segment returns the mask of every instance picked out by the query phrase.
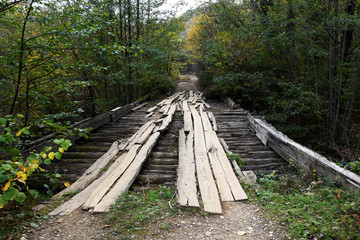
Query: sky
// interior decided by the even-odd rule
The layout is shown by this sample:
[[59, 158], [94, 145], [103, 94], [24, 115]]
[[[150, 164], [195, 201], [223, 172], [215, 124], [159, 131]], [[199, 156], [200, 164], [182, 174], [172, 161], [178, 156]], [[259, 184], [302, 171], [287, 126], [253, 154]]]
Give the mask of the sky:
[[[176, 16], [179, 16], [184, 13], [188, 10], [197, 6], [207, 1], [205, 0], [167, 0], [167, 2], [159, 9], [164, 10], [175, 10], [176, 12]], [[184, 5], [180, 6], [177, 6], [180, 2], [184, 2]]]

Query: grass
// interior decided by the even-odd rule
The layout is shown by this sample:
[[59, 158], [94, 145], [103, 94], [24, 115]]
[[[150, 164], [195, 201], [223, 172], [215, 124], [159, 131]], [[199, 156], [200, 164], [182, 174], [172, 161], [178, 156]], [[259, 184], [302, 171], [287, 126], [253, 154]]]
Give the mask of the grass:
[[243, 157], [242, 159], [239, 155], [235, 154], [231, 154], [227, 153], [227, 156], [230, 161], [235, 160], [238, 165], [239, 166], [243, 166], [244, 164], [244, 162]]
[[[106, 218], [106, 223], [112, 225], [111, 235], [115, 235], [119, 239], [128, 239], [135, 235], [140, 238], [143, 238], [147, 235], [156, 235], [171, 228], [171, 224], [163, 220], [166, 218], [175, 215], [173, 211], [177, 211], [177, 207], [171, 210], [169, 206], [169, 201], [171, 200], [175, 190], [171, 188], [160, 186], [161, 187], [151, 189], [140, 193], [129, 192], [124, 194], [119, 198], [114, 206], [112, 206]], [[150, 232], [148, 227], [156, 222], [161, 222], [161, 224], [158, 228], [154, 228]]]
[[360, 239], [360, 197], [353, 192], [345, 191], [328, 181], [316, 177], [311, 181], [304, 180], [293, 174], [282, 176], [273, 174], [259, 178], [259, 186], [257, 189], [247, 186], [248, 194], [252, 200], [261, 205], [268, 211], [270, 217], [276, 216], [281, 223], [285, 223], [290, 234], [295, 239]]

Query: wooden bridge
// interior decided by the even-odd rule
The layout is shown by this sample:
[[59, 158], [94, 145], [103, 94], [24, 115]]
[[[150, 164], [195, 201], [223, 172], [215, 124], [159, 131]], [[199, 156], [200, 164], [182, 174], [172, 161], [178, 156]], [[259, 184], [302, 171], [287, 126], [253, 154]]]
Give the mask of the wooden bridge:
[[[61, 183], [68, 181], [73, 184], [55, 196], [57, 198], [66, 194], [81, 191], [49, 214], [54, 215], [67, 215], [79, 207], [95, 212], [108, 211], [110, 205], [114, 203], [119, 195], [134, 185], [139, 189], [160, 185], [177, 185], [179, 205], [199, 207], [198, 197], [202, 198], [205, 211], [213, 213], [222, 213], [220, 201], [233, 201], [246, 200], [247, 197], [235, 175], [235, 171], [241, 176], [243, 171], [268, 174], [281, 168], [290, 160], [299, 168], [310, 170], [315, 169], [350, 189], [359, 189], [360, 177], [328, 161], [320, 155], [290, 140], [260, 118], [255, 118], [242, 109], [233, 109], [223, 101], [217, 100], [205, 101], [200, 92], [186, 91], [175, 94], [161, 101], [152, 100], [115, 109], [98, 118], [89, 122], [97, 128], [86, 138], [78, 139], [61, 160], [53, 160], [52, 168], [57, 168], [62, 175]], [[228, 160], [226, 153], [238, 154], [245, 161], [239, 173], [237, 164]]]

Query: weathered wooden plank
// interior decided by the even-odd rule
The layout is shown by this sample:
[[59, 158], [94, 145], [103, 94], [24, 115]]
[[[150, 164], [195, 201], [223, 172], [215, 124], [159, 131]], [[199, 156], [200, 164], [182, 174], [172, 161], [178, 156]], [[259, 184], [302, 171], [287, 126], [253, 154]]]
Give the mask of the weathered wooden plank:
[[133, 108], [132, 107], [132, 111], [135, 111], [140, 109], [148, 104], [148, 102], [143, 102], [145, 103], [142, 103], [137, 106]]
[[205, 141], [202, 123], [201, 119], [198, 113], [194, 107], [190, 105], [190, 109], [194, 120], [194, 131], [195, 147], [194, 147], [196, 166], [197, 174], [201, 196], [204, 204], [205, 211], [213, 213], [221, 214], [222, 212], [220, 201], [215, 182], [213, 178], [212, 173], [207, 154]]
[[50, 211], [49, 215], [68, 215], [78, 208], [81, 207], [90, 196], [95, 188], [114, 171], [121, 162], [126, 155], [122, 154], [119, 158], [116, 159], [111, 168], [110, 168], [101, 176], [97, 179], [95, 180], [88, 186], [79, 193], [74, 196], [69, 200], [61, 205], [51, 212]]
[[185, 133], [188, 133], [193, 130], [193, 124], [190, 110], [188, 111], [184, 111], [184, 129]]
[[167, 116], [163, 121], [162, 125], [161, 126], [157, 131], [164, 131], [168, 126], [171, 123], [174, 112], [175, 114], [176, 109], [176, 105], [174, 105], [176, 104], [172, 105], [169, 111]]
[[179, 162], [177, 172], [178, 173], [177, 186], [179, 197], [178, 201], [180, 205], [185, 206], [199, 207], [199, 203], [197, 197], [196, 183], [195, 172], [195, 165], [193, 147], [193, 132], [190, 132], [187, 139], [186, 139], [184, 130], [182, 128], [179, 132]]
[[318, 153], [308, 148], [297, 143], [283, 134], [267, 123], [260, 119], [256, 119], [248, 113], [248, 119], [253, 129], [255, 130], [258, 137], [264, 144], [270, 146], [281, 156], [287, 161], [291, 160], [294, 165], [298, 168], [301, 168], [306, 171], [312, 171], [314, 168], [318, 173], [328, 177], [332, 180], [348, 189], [358, 191], [360, 194], [360, 177], [354, 173], [339, 166]]
[[190, 109], [189, 109], [187, 100], [183, 100], [185, 101], [182, 101], [183, 107], [183, 111], [190, 111]]
[[156, 126], [155, 124], [151, 123], [149, 127], [144, 132], [136, 141], [136, 144], [143, 144], [150, 136]]
[[149, 113], [144, 117], [147, 118], [151, 117], [154, 113], [155, 112], [151, 112]]
[[110, 206], [115, 203], [117, 199], [121, 194], [129, 189], [136, 177], [138, 175], [143, 164], [149, 155], [152, 149], [155, 145], [160, 136], [160, 132], [154, 132], [145, 144], [141, 148], [139, 152], [136, 156], [132, 163], [120, 178], [112, 189], [103, 198], [94, 208], [93, 212], [104, 212], [108, 211]]
[[208, 150], [209, 157], [211, 161], [216, 179], [219, 185], [219, 189], [223, 200], [226, 201], [225, 199], [230, 199], [227, 201], [231, 201], [227, 191], [230, 190], [234, 200], [246, 200], [247, 198], [246, 194], [242, 188], [234, 173], [230, 163], [222, 146], [216, 134], [213, 130], [208, 116], [205, 112], [201, 111], [200, 112], [203, 124], [206, 142], [206, 146]]
[[124, 149], [128, 150], [132, 149], [131, 148], [138, 140], [149, 127], [153, 124], [154, 120], [150, 120], [141, 127], [129, 140], [129, 142], [128, 146]]
[[217, 127], [216, 119], [212, 112], [208, 112], [208, 116], [210, 120], [212, 123], [212, 127], [215, 132], [217, 132], [218, 128]]
[[[204, 104], [205, 107], [209, 109], [210, 107], [211, 109], [211, 106], [203, 100], [200, 101]], [[200, 96], [199, 98], [201, 98]]]
[[104, 167], [114, 158], [119, 151], [118, 149], [118, 145], [119, 145], [118, 141], [115, 141], [106, 153], [90, 166], [80, 178], [68, 187], [54, 196], [53, 199], [55, 199], [59, 198], [68, 193], [84, 189], [87, 185], [93, 181]]
[[91, 208], [94, 208], [102, 198], [115, 182], [125, 171], [131, 164], [135, 157], [136, 157], [138, 150], [139, 149], [141, 145], [135, 144], [137, 145], [133, 145], [129, 152], [122, 154], [124, 155], [122, 160], [120, 164], [115, 168], [117, 169], [113, 169], [111, 174], [100, 183], [99, 183], [95, 189], [93, 189], [92, 193], [86, 201], [83, 206], [83, 210], [87, 210]]
[[146, 110], [146, 114], [147, 113], [155, 112], [155, 111], [158, 107], [159, 106], [155, 106], [153, 107], [152, 107]]

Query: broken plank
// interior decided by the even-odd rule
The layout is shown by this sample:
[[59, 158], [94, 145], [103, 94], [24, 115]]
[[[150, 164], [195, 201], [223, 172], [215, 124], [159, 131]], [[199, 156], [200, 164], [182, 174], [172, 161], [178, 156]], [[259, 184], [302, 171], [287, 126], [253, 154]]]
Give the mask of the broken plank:
[[129, 144], [128, 145], [125, 149], [126, 150], [130, 150], [131, 148], [138, 140], [149, 127], [153, 124], [154, 120], [150, 120], [141, 127], [129, 140]]
[[112, 189], [103, 198], [94, 208], [93, 212], [97, 213], [98, 212], [104, 212], [108, 211], [110, 206], [115, 203], [119, 196], [124, 192], [128, 190], [139, 173], [142, 166], [145, 161], [148, 157], [152, 149], [155, 145], [160, 136], [160, 132], [154, 132], [145, 144], [141, 148], [139, 152], [136, 156], [132, 163], [120, 178]]
[[193, 132], [190, 132], [187, 139], [186, 139], [184, 130], [182, 128], [179, 132], [179, 162], [177, 170], [178, 179], [177, 180], [177, 187], [179, 198], [178, 202], [182, 206], [199, 207], [199, 203], [197, 197], [196, 183], [195, 172], [195, 165], [193, 147]]
[[196, 110], [193, 106], [189, 106], [194, 120], [194, 148], [196, 167], [199, 186], [200, 192], [203, 202], [205, 211], [212, 213], [222, 214], [222, 210], [218, 193], [216, 185], [213, 177], [206, 150], [206, 146], [201, 118]]
[[154, 113], [155, 112], [151, 112], [149, 113], [144, 117], [147, 118], [151, 117]]
[[115, 141], [106, 153], [90, 166], [80, 178], [68, 187], [54, 196], [53, 199], [56, 199], [68, 193], [84, 189], [84, 188], [96, 178], [99, 173], [116, 155], [119, 151], [118, 148], [119, 142]]
[[165, 130], [171, 122], [172, 120], [173, 114], [174, 114], [176, 110], [176, 106], [174, 105], [172, 105], [169, 111], [168, 116], [164, 119], [162, 124], [160, 128], [157, 130], [160, 131], [160, 132]]

